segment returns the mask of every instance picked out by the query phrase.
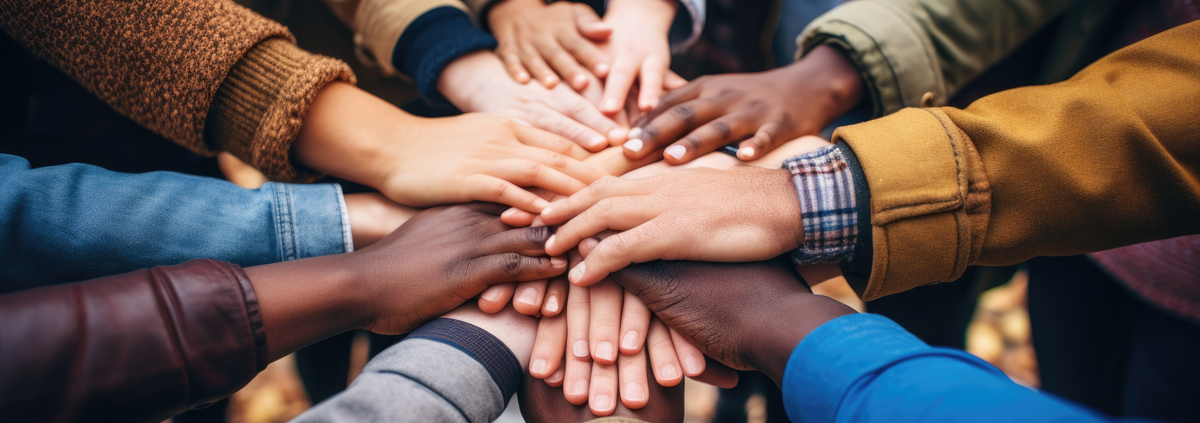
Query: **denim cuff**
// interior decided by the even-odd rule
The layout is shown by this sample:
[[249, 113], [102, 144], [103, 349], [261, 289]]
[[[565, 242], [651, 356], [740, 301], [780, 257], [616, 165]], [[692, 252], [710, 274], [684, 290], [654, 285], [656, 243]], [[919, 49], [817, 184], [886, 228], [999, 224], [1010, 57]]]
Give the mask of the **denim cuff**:
[[347, 209], [341, 187], [337, 184], [293, 184], [269, 182], [261, 188], [272, 193], [272, 214], [281, 261], [286, 261], [319, 256], [345, 253], [353, 251], [353, 242], [350, 229]]
[[930, 356], [942, 356], [972, 363], [983, 364], [979, 367], [995, 372], [999, 371], [967, 353], [957, 350], [930, 347], [887, 317], [865, 313], [843, 316], [827, 322], [810, 333], [793, 351], [786, 366], [782, 385], [783, 397], [796, 400], [785, 402], [786, 411], [791, 421], [835, 421], [843, 398], [861, 383], [903, 361]]

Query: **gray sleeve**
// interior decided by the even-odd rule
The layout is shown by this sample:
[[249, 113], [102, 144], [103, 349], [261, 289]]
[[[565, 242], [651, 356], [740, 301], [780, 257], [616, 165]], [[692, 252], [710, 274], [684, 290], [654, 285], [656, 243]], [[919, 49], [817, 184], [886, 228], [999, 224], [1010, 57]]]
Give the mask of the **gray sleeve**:
[[461, 350], [450, 345], [427, 339], [407, 339], [384, 351], [370, 361], [361, 374], [348, 389], [310, 409], [296, 418], [294, 422], [425, 422], [486, 423], [497, 419], [504, 410], [507, 400], [488, 371], [479, 361]]

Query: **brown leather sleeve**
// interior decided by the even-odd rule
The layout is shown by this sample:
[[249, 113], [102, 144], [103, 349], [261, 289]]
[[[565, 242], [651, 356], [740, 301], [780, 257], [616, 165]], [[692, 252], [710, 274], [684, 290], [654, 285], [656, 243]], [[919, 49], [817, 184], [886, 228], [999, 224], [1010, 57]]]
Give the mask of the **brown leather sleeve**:
[[7, 421], [91, 421], [156, 422], [195, 406], [226, 397], [250, 381], [267, 364], [265, 336], [254, 290], [242, 269], [238, 265], [210, 260], [194, 260], [176, 266], [158, 267], [88, 281], [33, 289], [0, 296], [0, 414]]

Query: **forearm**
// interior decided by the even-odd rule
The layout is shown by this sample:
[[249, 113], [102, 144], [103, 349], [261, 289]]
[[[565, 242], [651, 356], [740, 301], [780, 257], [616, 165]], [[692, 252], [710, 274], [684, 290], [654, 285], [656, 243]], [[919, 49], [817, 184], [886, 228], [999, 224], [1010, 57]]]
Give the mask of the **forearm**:
[[349, 255], [338, 255], [271, 264], [246, 268], [245, 273], [257, 295], [264, 331], [270, 339], [265, 352], [269, 361], [274, 361], [315, 342], [362, 326], [372, 317], [362, 313], [370, 297], [363, 294], [363, 285], [367, 285], [354, 269]]
[[336, 184], [301, 185], [270, 183], [251, 191], [221, 180], [163, 172], [124, 174], [86, 165], [76, 164], [29, 169], [27, 161], [15, 156], [0, 155], [0, 215], [6, 216], [0, 227], [0, 262], [0, 293], [42, 285], [70, 282], [203, 258], [219, 260], [247, 266], [346, 252], [351, 249], [341, 191]]

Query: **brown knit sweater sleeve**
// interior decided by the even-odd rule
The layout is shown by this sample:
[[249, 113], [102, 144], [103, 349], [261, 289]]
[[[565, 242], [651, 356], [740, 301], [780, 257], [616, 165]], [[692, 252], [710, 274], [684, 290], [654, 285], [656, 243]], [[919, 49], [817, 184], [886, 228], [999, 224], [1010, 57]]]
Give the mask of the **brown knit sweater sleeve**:
[[147, 128], [199, 154], [210, 155], [225, 149], [262, 170], [274, 180], [294, 180], [307, 176], [290, 161], [288, 151], [311, 100], [326, 83], [339, 79], [353, 82], [354, 76], [344, 63], [299, 50], [285, 27], [226, 0], [121, 1], [109, 0], [0, 0], [0, 28], [42, 59], [48, 61], [119, 112]]

